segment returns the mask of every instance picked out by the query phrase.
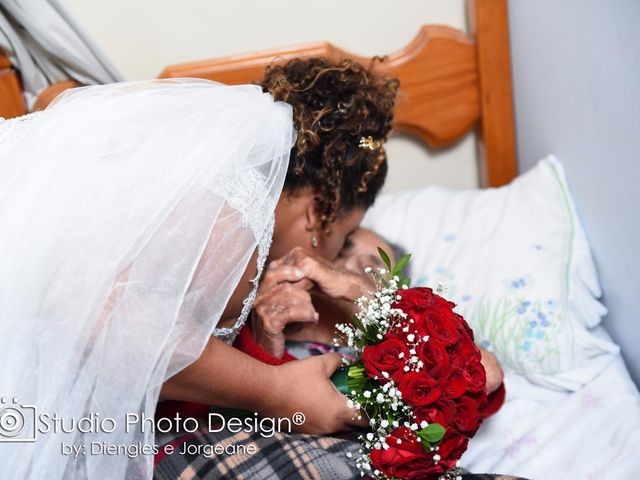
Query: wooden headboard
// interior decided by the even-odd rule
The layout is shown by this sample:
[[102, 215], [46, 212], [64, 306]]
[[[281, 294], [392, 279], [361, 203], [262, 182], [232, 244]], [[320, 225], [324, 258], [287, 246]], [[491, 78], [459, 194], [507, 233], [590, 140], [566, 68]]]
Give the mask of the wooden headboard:
[[[400, 51], [387, 56], [378, 68], [399, 78], [401, 94], [395, 117], [395, 129], [417, 134], [430, 146], [436, 148], [448, 146], [460, 140], [469, 130], [477, 128], [480, 136], [481, 182], [483, 186], [501, 186], [512, 180], [517, 172], [508, 27], [507, 0], [468, 0], [467, 5], [470, 34], [445, 26], [424, 26], [410, 44]], [[371, 59], [355, 55], [328, 43], [312, 44], [169, 66], [161, 72], [160, 78], [193, 77], [210, 79], [228, 84], [245, 84], [260, 80], [267, 65], [295, 57], [307, 56], [348, 57], [368, 65]]]
[[7, 57], [0, 50], [0, 117], [10, 118], [22, 115], [26, 113], [26, 108], [21, 93], [21, 86], [19, 76]]
[[[477, 130], [479, 136], [481, 185], [494, 187], [506, 184], [516, 176], [517, 172], [508, 26], [507, 0], [467, 0], [469, 34], [446, 26], [425, 25], [410, 44], [400, 51], [387, 56], [378, 67], [399, 78], [401, 93], [395, 119], [395, 129], [416, 134], [433, 148], [445, 147], [458, 141], [472, 129]], [[298, 56], [326, 56], [334, 58], [350, 57], [366, 64], [372, 59], [354, 55], [327, 42], [170, 66], [161, 71], [160, 77], [199, 77], [230, 84], [252, 83], [260, 80], [266, 65]], [[5, 99], [13, 99], [5, 116], [20, 115], [19, 94], [16, 101], [17, 80], [9, 63], [0, 59], [0, 98], [5, 108]], [[64, 89], [78, 85], [73, 82], [62, 82], [51, 86], [40, 94], [35, 102], [34, 109], [44, 109], [54, 97]]]

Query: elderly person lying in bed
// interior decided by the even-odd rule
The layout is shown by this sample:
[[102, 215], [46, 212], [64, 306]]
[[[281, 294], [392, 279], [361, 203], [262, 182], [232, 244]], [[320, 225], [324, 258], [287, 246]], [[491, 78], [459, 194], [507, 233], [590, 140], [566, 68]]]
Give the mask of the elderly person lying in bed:
[[[357, 310], [355, 305], [351, 302], [333, 299], [308, 288], [312, 285], [299, 282], [282, 282], [282, 269], [288, 269], [293, 260], [290, 255], [271, 263], [264, 277], [255, 302], [252, 326], [252, 332], [255, 339], [260, 346], [274, 356], [280, 358], [285, 354], [285, 341], [312, 342], [329, 345], [333, 343], [336, 323], [346, 323]], [[331, 271], [337, 282], [336, 289], [340, 289], [342, 285], [355, 282], [357, 277], [366, 284], [370, 279], [364, 274], [365, 267], [383, 268], [384, 264], [377, 251], [378, 246], [388, 253], [393, 263], [399, 250], [390, 245], [381, 237], [371, 230], [360, 228], [349, 236], [337, 259], [333, 262], [323, 262], [323, 268]], [[495, 356], [491, 353], [481, 348], [483, 365], [487, 374], [487, 393], [493, 393], [502, 385], [503, 373]]]
[[[378, 246], [385, 250], [395, 263], [394, 249], [377, 234], [367, 229], [358, 228], [348, 238], [335, 261], [329, 262], [300, 249], [296, 249], [270, 264], [263, 278], [254, 305], [251, 328], [246, 326], [235, 343], [236, 347], [267, 363], [276, 364], [293, 358], [284, 347], [296, 344], [297, 350], [307, 355], [315, 350], [319, 353], [330, 350], [336, 323], [348, 321], [355, 308], [353, 302], [331, 298], [314, 290], [310, 284], [295, 280], [294, 268], [315, 268], [314, 275], [333, 279], [336, 298], [339, 292], [366, 288], [370, 279], [363, 273], [366, 266], [383, 267], [377, 251]], [[284, 478], [359, 478], [357, 472], [353, 472], [352, 460], [344, 453], [355, 454], [360, 444], [349, 438], [313, 436], [275, 432], [266, 436], [261, 433], [232, 433], [226, 430], [212, 432], [202, 430], [193, 434], [168, 435], [161, 438], [161, 442], [184, 442], [178, 455], [156, 457], [155, 478], [159, 480], [175, 479], [181, 471], [181, 478], [202, 478], [198, 472], [209, 471], [210, 478]], [[495, 357], [490, 352], [482, 351], [482, 361], [487, 373], [487, 391], [493, 395], [497, 409], [502, 401], [498, 389], [502, 383], [502, 371]], [[464, 480], [476, 480], [517, 479], [508, 476], [474, 475], [465, 471], [460, 478]], [[224, 450], [225, 455], [210, 455], [201, 453], [199, 449], [208, 444]], [[185, 414], [192, 415], [198, 410], [185, 410]], [[292, 389], [301, 388], [297, 384], [291, 384]], [[242, 450], [247, 446], [252, 446], [254, 450]]]

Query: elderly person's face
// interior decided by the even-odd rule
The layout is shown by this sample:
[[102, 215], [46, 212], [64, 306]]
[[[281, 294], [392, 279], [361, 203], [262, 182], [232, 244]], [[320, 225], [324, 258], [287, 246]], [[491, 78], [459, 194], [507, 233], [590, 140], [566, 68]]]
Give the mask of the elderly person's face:
[[395, 263], [392, 250], [389, 244], [381, 237], [371, 230], [363, 228], [359, 228], [348, 237], [343, 248], [336, 259], [336, 263], [353, 272], [362, 273], [366, 267], [379, 268], [386, 268], [378, 252], [378, 247], [382, 248], [389, 256], [392, 262]]

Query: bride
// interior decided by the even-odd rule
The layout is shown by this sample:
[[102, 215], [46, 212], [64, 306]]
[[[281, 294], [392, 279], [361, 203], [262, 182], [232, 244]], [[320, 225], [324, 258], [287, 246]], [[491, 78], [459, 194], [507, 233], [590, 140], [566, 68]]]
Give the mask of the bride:
[[[321, 59], [291, 62], [268, 72], [263, 86], [225, 86], [202, 80], [160, 80], [81, 88], [63, 94], [46, 111], [0, 123], [0, 336], [2, 340], [0, 379], [0, 472], [7, 478], [151, 478], [152, 455], [90, 455], [91, 444], [153, 446], [153, 429], [127, 420], [152, 416], [159, 397], [250, 409], [269, 417], [283, 417], [302, 410], [307, 418], [301, 430], [307, 433], [329, 433], [360, 424], [328, 379], [341, 362], [335, 353], [275, 367], [261, 364], [229, 345], [249, 315], [265, 261], [284, 256], [295, 246], [295, 264], [279, 270], [281, 284], [306, 281], [336, 298], [352, 298], [367, 288], [351, 278], [340, 282], [318, 257], [334, 258], [375, 198], [384, 180], [387, 162], [381, 145], [389, 132], [397, 84], [351, 62], [334, 63]], [[315, 251], [315, 256], [306, 254], [299, 246]]]

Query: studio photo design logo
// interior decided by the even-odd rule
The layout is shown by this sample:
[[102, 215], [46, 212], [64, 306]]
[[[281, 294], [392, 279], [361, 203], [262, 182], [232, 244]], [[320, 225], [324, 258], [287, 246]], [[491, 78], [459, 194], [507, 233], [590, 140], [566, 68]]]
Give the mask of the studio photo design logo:
[[0, 442], [35, 442], [37, 438], [36, 422], [37, 414], [37, 408], [32, 405], [20, 405], [16, 397], [11, 398], [3, 397], [0, 400]]

